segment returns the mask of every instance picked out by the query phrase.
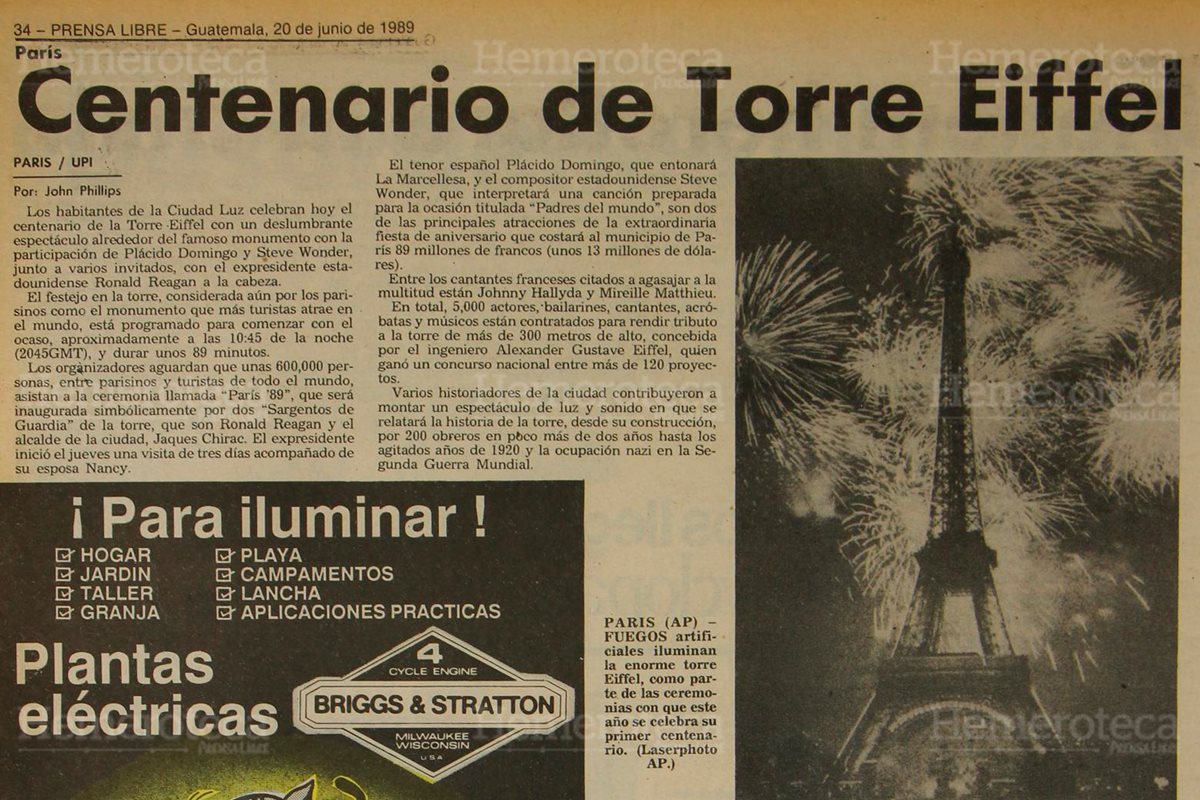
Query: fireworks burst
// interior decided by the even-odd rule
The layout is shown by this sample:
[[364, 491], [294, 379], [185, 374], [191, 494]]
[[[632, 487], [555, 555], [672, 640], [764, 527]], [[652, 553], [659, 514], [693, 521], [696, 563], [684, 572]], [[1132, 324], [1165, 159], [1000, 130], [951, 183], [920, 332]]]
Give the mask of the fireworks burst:
[[[1080, 238], [1100, 251], [1109, 249], [1159, 259], [1178, 258], [1182, 218], [1178, 211], [1178, 201], [1182, 194], [1182, 163], [1177, 159], [1121, 158], [1117, 159], [1073, 159], [1071, 173], [1065, 176], [1069, 186], [1091, 195], [1090, 213], [1076, 222], [1087, 233]], [[1175, 202], [1163, 204], [1165, 198]]]
[[1078, 494], [1061, 491], [1047, 491], [1028, 488], [1009, 470], [993, 471], [980, 481], [980, 504], [986, 509], [985, 518], [986, 535], [992, 547], [1001, 548], [1006, 544], [1029, 542], [1050, 543], [1072, 530], [1083, 516], [1084, 508]]
[[1128, 489], [1143, 493], [1159, 493], [1177, 484], [1179, 472], [1179, 369], [1180, 347], [1179, 302], [1172, 300], [1155, 304], [1153, 311], [1144, 318], [1127, 350], [1128, 362], [1116, 375], [1102, 379], [1103, 395], [1111, 400], [1111, 405], [1091, 414], [1090, 443], [1094, 450], [1094, 468], [1104, 486], [1112, 492]]
[[870, 421], [865, 414], [839, 401], [832, 400], [818, 404], [807, 404], [778, 421], [769, 448], [778, 461], [799, 476], [823, 471], [833, 475], [835, 484], [851, 461], [868, 457], [881, 446]]
[[899, 634], [907, 612], [917, 573], [914, 555], [924, 541], [929, 522], [929, 484], [920, 465], [894, 451], [892, 463], [875, 463], [863, 472], [859, 498], [852, 503], [845, 523], [848, 534], [842, 549], [854, 569], [857, 581], [864, 594], [875, 601], [874, 627], [877, 637], [884, 641], [893, 641]]
[[[911, 268], [888, 273], [852, 317], [837, 269], [825, 268], [813, 246], [785, 241], [742, 254], [738, 262], [737, 355], [740, 421], [749, 444], [760, 445], [795, 478], [788, 501], [795, 515], [843, 518], [842, 552], [854, 569], [859, 588], [873, 603], [878, 639], [894, 641], [908, 612], [917, 573], [914, 555], [928, 535], [936, 424], [941, 302], [933, 270], [950, 236], [968, 249], [968, 371], [985, 538], [1000, 556], [995, 578], [1014, 647], [1084, 681], [1101, 666], [1099, 634], [1121, 609], [1149, 610], [1142, 581], [1110, 557], [1069, 551], [1086, 537], [1086, 514], [1079, 486], [1094, 478], [1107, 489], [1150, 496], [1178, 484], [1179, 301], [1155, 301], [1118, 266], [1179, 258], [1181, 165], [1177, 159], [1083, 159], [947, 159], [927, 161], [908, 176], [904, 212], [912, 227], [902, 243], [913, 253]], [[1082, 413], [1054, 392], [1091, 373], [1105, 402]], [[1079, 443], [1086, 443], [1092, 458], [1079, 458]]]
[[834, 386], [839, 355], [847, 342], [848, 314], [839, 308], [848, 297], [838, 286], [839, 272], [835, 269], [822, 269], [823, 260], [809, 244], [794, 245], [784, 240], [771, 247], [760, 247], [738, 259], [737, 357], [740, 380], [740, 415], [748, 441], [752, 444], [788, 433], [786, 419], [824, 397], [837, 393]]
[[972, 379], [969, 397], [972, 409], [975, 449], [982, 466], [992, 470], [1006, 470], [1018, 465], [1029, 468], [1038, 477], [1050, 468], [1048, 460], [1054, 452], [1054, 432], [1062, 429], [1053, 423], [1054, 409], [1034, 407], [1030, 388], [1039, 377], [1023, 357], [1008, 357], [1002, 353], [977, 349], [968, 357]]
[[1066, 606], [1072, 595], [1073, 563], [1050, 542], [1029, 540], [996, 541], [994, 546], [1003, 553], [993, 574], [998, 595], [1004, 610], [1007, 629], [1014, 648], [1019, 652], [1043, 658], [1051, 668], [1057, 671], [1061, 655], [1053, 642], [1062, 631], [1077, 628], [1080, 617]]
[[1004, 612], [1010, 638], [1017, 652], [1048, 656], [1047, 643], [1071, 619], [1065, 603], [1071, 596], [1071, 570], [1073, 563], [1059, 549], [1060, 543], [1076, 530], [1086, 513], [1078, 495], [1061, 491], [1049, 492], [1024, 487], [1011, 475], [985, 478], [980, 486], [981, 504], [985, 509], [986, 539], [1000, 555], [993, 576]]
[[1038, 579], [1027, 586], [1022, 580], [1019, 591], [1041, 597], [1041, 605], [1030, 603], [1023, 597], [1020, 604], [1039, 617], [1033, 621], [1043, 633], [1040, 638], [1027, 640], [1031, 653], [1042, 658], [1053, 671], [1071, 673], [1080, 683], [1086, 683], [1104, 666], [1100, 653], [1109, 627], [1121, 614], [1121, 608], [1130, 613], [1148, 613], [1152, 608], [1143, 593], [1144, 579], [1130, 571], [1123, 558], [1113, 555], [1048, 552], [1040, 555], [1036, 563], [1015, 564], [1018, 569], [1030, 568]]
[[873, 298], [864, 303], [862, 316], [867, 322], [846, 354], [847, 368], [869, 402], [894, 408], [929, 408], [932, 395], [931, 375], [935, 377], [938, 354], [938, 330], [932, 322], [914, 321], [909, 324], [898, 324], [896, 310], [901, 301], [895, 293]]
[[[891, 641], [898, 635], [909, 607], [916, 576], [915, 552], [926, 542], [929, 526], [929, 502], [932, 466], [923, 437], [894, 441], [882, 459], [867, 465], [859, 475], [860, 484], [846, 522], [848, 533], [843, 550], [854, 568], [861, 590], [876, 602], [875, 629], [880, 640]], [[1056, 622], [1063, 579], [1049, 573], [1055, 560], [1047, 558], [1061, 538], [1071, 531], [1084, 514], [1080, 500], [1071, 494], [1027, 489], [1011, 471], [999, 470], [984, 475], [980, 484], [981, 505], [984, 509], [987, 542], [1001, 553], [1001, 567], [995, 577], [1007, 609], [1011, 601], [1010, 635], [1030, 652], [1039, 649], [1047, 630]], [[1045, 578], [1032, 593], [1023, 588], [1030, 575], [1042, 573]]]
[[1013, 291], [1023, 292], [1028, 286], [1044, 279], [1044, 273], [1036, 267], [1029, 255], [1014, 244], [1001, 243], [987, 248], [970, 252], [971, 270], [969, 277], [969, 286], [972, 291], [979, 293]]
[[1030, 330], [1027, 339], [1036, 361], [1050, 365], [1066, 361], [1104, 357], [1121, 338], [1137, 331], [1144, 315], [1144, 300], [1133, 288], [1128, 278], [1116, 268], [1097, 264], [1081, 264], [1067, 271], [1062, 281], [1050, 285], [1046, 292], [1048, 307], [1044, 313], [1045, 321]]
[[907, 210], [914, 227], [907, 241], [916, 254], [916, 263], [928, 271], [948, 236], [957, 235], [968, 250], [981, 251], [999, 243], [1019, 249], [1031, 263], [1052, 270], [1082, 254], [1101, 254], [1115, 251], [1161, 256], [1178, 242], [1179, 215], [1162, 213], [1164, 195], [1178, 196], [1181, 191], [1181, 168], [1178, 160], [1142, 158], [1085, 158], [1077, 159], [944, 159], [928, 161], [908, 178]]

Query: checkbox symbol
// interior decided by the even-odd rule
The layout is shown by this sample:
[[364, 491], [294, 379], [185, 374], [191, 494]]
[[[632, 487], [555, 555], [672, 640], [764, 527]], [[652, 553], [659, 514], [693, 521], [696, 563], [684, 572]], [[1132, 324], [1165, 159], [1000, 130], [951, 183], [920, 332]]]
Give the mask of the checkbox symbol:
[[74, 551], [69, 548], [55, 548], [55, 561], [59, 563], [70, 563], [72, 560]]
[[71, 581], [73, 574], [73, 569], [69, 567], [57, 567], [55, 570], [55, 582], [67, 582]]
[[215, 552], [215, 561], [219, 564], [228, 564], [232, 562], [233, 552], [232, 548], [217, 548]]
[[55, 592], [55, 600], [63, 602], [69, 602], [72, 598], [73, 589], [69, 586], [57, 586]]
[[219, 568], [215, 570], [215, 581], [223, 583], [232, 582], [233, 570], [229, 568]]
[[233, 587], [217, 587], [215, 592], [216, 600], [219, 602], [230, 602], [233, 598]]
[[64, 606], [60, 605], [55, 607], [55, 619], [62, 621], [71, 619], [73, 610], [70, 606]]
[[218, 621], [230, 621], [233, 617], [233, 606], [218, 606], [216, 609], [216, 617]]

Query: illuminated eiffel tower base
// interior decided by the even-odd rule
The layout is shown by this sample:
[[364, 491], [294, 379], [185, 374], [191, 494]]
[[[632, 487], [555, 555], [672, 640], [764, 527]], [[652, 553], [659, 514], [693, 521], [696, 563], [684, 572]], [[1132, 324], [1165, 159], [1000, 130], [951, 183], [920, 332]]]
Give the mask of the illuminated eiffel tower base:
[[970, 264], [967, 253], [952, 235], [938, 266], [943, 290], [942, 341], [936, 452], [928, 539], [916, 556], [919, 571], [914, 595], [894, 652], [879, 670], [876, 688], [840, 753], [831, 784], [835, 796], [895, 800], [914, 798], [1045, 798], [1052, 800], [1070, 796], [1072, 784], [1055, 731], [1032, 686], [1028, 659], [1013, 652], [992, 575], [997, 555], [985, 542], [979, 503], [971, 417], [967, 396], [965, 290]]

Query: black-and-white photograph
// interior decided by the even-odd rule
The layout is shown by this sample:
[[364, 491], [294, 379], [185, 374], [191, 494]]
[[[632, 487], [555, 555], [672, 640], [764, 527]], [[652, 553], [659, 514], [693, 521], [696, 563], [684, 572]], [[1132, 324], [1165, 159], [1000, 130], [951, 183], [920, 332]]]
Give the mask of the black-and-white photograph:
[[1175, 798], [1182, 163], [1177, 158], [750, 159], [737, 164], [737, 793], [739, 798]]

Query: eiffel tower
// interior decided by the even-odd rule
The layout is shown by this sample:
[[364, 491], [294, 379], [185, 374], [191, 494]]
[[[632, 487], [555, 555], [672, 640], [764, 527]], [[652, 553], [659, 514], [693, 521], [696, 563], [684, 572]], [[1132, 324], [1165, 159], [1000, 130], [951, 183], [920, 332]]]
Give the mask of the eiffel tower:
[[950, 236], [937, 265], [943, 293], [942, 335], [936, 448], [928, 538], [916, 555], [918, 578], [908, 613], [892, 654], [880, 667], [875, 690], [837, 758], [835, 795], [862, 798], [1063, 798], [1071, 793], [1063, 788], [1065, 770], [1056, 733], [1032, 686], [1028, 659], [1013, 652], [993, 577], [998, 555], [985, 543], [968, 395], [965, 291], [971, 261], [955, 234]]

